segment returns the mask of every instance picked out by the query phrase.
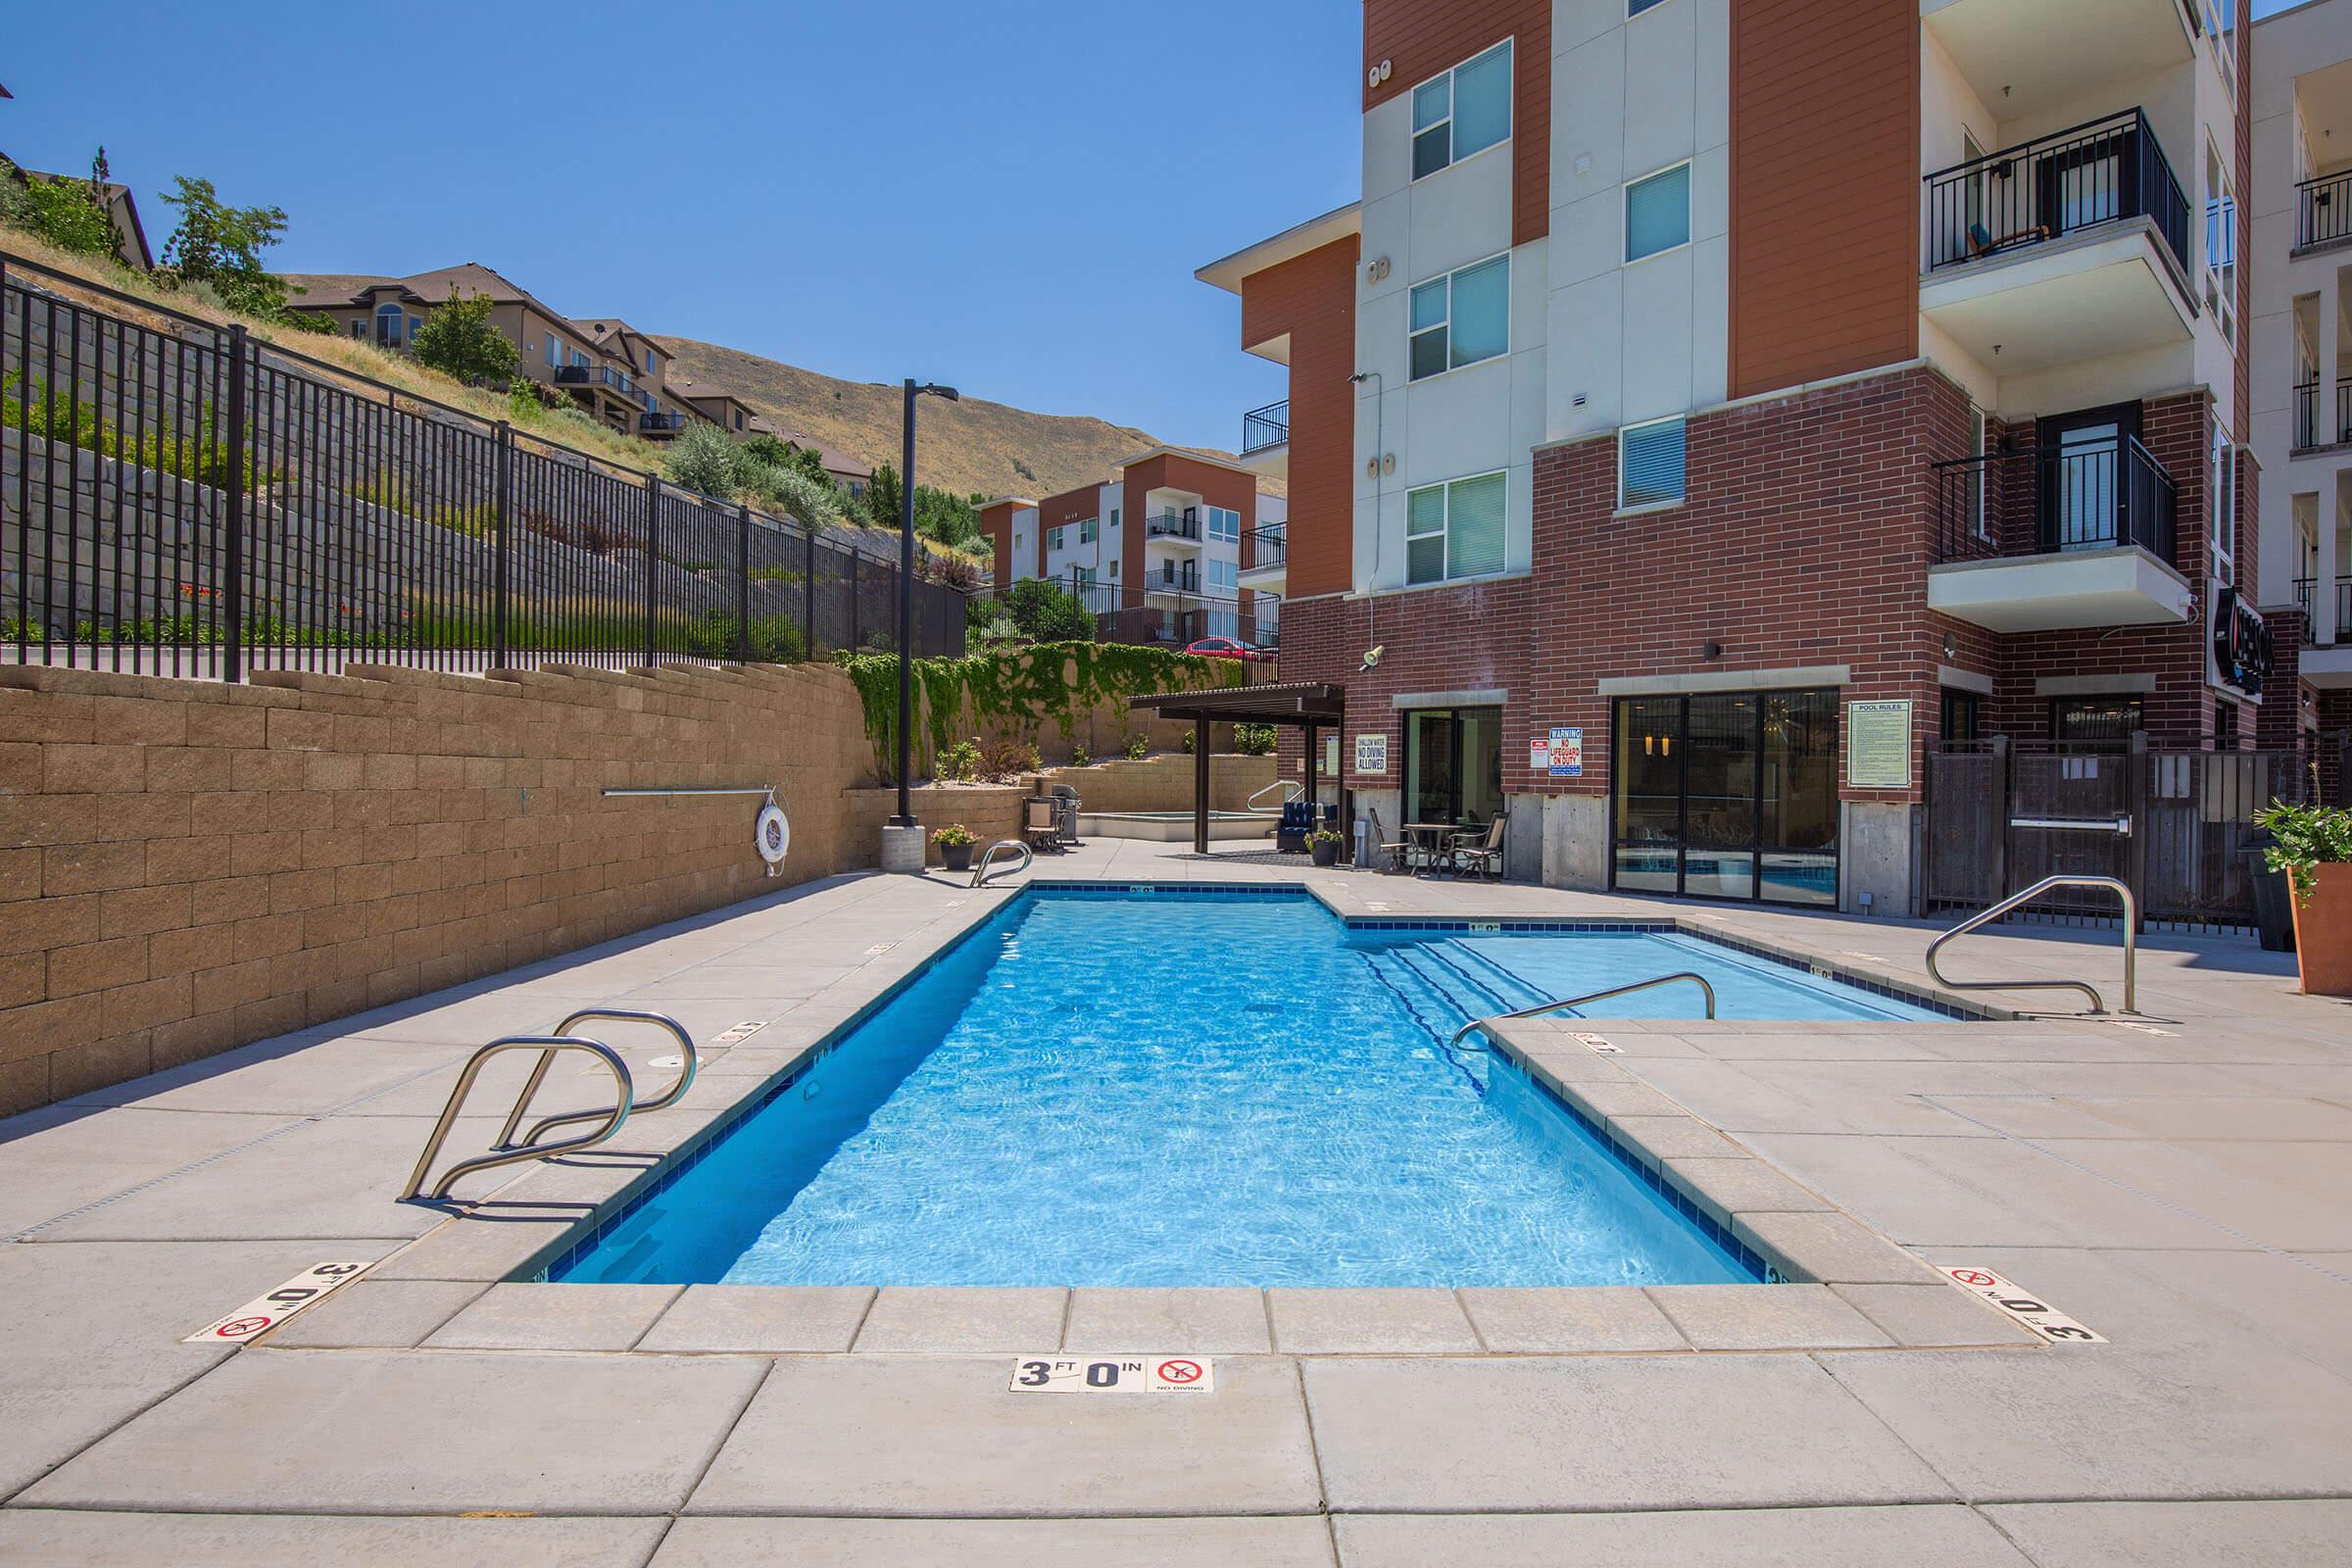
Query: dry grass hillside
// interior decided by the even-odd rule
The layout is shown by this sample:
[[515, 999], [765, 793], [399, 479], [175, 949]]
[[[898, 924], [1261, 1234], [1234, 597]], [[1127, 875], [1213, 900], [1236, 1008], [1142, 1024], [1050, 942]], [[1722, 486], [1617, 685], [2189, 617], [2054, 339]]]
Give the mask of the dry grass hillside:
[[[1107, 478], [1121, 461], [1161, 443], [1146, 431], [1088, 416], [1043, 415], [969, 397], [956, 404], [926, 400], [920, 418], [919, 480], [956, 494], [1048, 496]], [[901, 387], [845, 381], [729, 348], [685, 338], [658, 336], [657, 340], [675, 356], [680, 374], [731, 390], [783, 430], [801, 434], [868, 465], [897, 464], [901, 450]]]

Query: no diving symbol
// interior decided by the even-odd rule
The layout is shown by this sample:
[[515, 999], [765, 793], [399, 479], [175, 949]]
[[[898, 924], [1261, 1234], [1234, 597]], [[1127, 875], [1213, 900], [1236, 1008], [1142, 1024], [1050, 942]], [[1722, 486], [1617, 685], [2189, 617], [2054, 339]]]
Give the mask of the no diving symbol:
[[1968, 1286], [1982, 1288], [1990, 1287], [1998, 1283], [1996, 1277], [1980, 1271], [1961, 1269], [1950, 1270], [1951, 1276], [1956, 1282]]
[[1157, 1370], [1160, 1377], [1169, 1383], [1183, 1385], [1195, 1383], [1202, 1376], [1202, 1370], [1199, 1362], [1183, 1359], [1171, 1359], [1160, 1364]]
[[214, 1331], [217, 1337], [224, 1339], [237, 1339], [249, 1337], [270, 1326], [272, 1320], [268, 1317], [241, 1317], [222, 1323]]

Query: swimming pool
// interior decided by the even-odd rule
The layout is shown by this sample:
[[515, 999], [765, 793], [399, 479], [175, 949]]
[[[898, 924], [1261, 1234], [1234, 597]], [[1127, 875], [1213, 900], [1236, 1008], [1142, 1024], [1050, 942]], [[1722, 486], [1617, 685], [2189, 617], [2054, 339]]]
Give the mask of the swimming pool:
[[[1446, 1039], [1467, 1019], [1670, 969], [1698, 969], [1717, 986], [1721, 1017], [1932, 1018], [1925, 1010], [1669, 930], [1454, 929], [1344, 922], [1296, 890], [1137, 890], [1040, 887], [1014, 898], [643, 1202], [559, 1263], [557, 1277], [577, 1281], [829, 1285], [1528, 1286], [1716, 1283], [1755, 1279], [1757, 1262], [1690, 1222], [1545, 1091], [1478, 1051], [1446, 1051]], [[1675, 987], [1602, 1004], [1612, 1016], [1693, 1016], [1695, 988]]]

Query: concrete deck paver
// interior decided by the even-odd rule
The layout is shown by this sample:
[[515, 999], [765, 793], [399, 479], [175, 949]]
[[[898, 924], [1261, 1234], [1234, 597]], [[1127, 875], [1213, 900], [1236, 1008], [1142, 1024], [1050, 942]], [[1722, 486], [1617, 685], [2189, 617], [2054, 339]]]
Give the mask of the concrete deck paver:
[[824, 1287], [692, 1285], [672, 1302], [637, 1347], [646, 1351], [708, 1352], [839, 1352], [849, 1350], [877, 1294], [871, 1287]]
[[2352, 1540], [2352, 1500], [2338, 1498], [2236, 1502], [2083, 1502], [1992, 1505], [1980, 1510], [2040, 1568], [2101, 1568], [2123, 1562], [2137, 1568], [2284, 1568], [2342, 1560]]
[[640, 1568], [661, 1539], [668, 1519], [466, 1519], [417, 1517], [278, 1516], [0, 1509], [0, 1562], [37, 1564], [44, 1568], [134, 1568], [169, 1563], [173, 1568], [249, 1568], [258, 1563], [432, 1564], [436, 1568]]
[[298, 1124], [286, 1116], [62, 1107], [58, 1105], [0, 1120], [0, 1237], [50, 1222], [74, 1210]]
[[1335, 1561], [1327, 1524], [1315, 1518], [1004, 1520], [760, 1519], [689, 1517], [678, 1522], [653, 1559], [653, 1568], [740, 1568], [744, 1564], [785, 1563], [832, 1568], [902, 1568], [913, 1564], [952, 1564], [958, 1568], [1095, 1568], [1118, 1562], [1160, 1568], [1330, 1568]]
[[1206, 1396], [1081, 1396], [1009, 1392], [1011, 1356], [905, 1358], [859, 1355], [782, 1358], [692, 1497], [691, 1512], [1015, 1517], [1112, 1515], [1256, 1515], [1317, 1512], [1322, 1500], [1296, 1363], [1281, 1357], [1219, 1357], [1214, 1393]]
[[257, 1348], [237, 1352], [228, 1364], [110, 1435], [22, 1494], [20, 1501], [36, 1506], [180, 1511], [364, 1513], [393, 1507], [437, 1515], [488, 1511], [628, 1515], [674, 1511], [756, 1390], [769, 1363], [751, 1357], [585, 1356], [488, 1352], [302, 1351]]
[[378, 1280], [365, 1277], [313, 1305], [269, 1333], [266, 1343], [276, 1348], [405, 1348], [418, 1346], [488, 1288], [478, 1283]]
[[886, 1287], [879, 1292], [858, 1332], [854, 1348], [861, 1351], [963, 1352], [992, 1351], [1017, 1352], [1058, 1348], [1069, 1292], [1058, 1288]]
[[1467, 1288], [1456, 1293], [1485, 1348], [1497, 1353], [1602, 1353], [1682, 1350], [1689, 1346], [1664, 1313], [1641, 1289], [1633, 1287], [1593, 1287], [1570, 1291], [1522, 1288]]
[[1952, 1490], [1871, 1412], [1805, 1356], [1681, 1355], [1484, 1360], [1424, 1358], [1305, 1360], [1302, 1369], [1328, 1496], [1334, 1511], [1450, 1512], [1760, 1507], [1949, 1500]]
[[671, 1285], [499, 1284], [469, 1304], [423, 1343], [430, 1349], [630, 1350], [681, 1294], [683, 1287]]
[[1956, 1504], [1885, 1507], [1527, 1514], [1473, 1518], [1456, 1515], [1344, 1516], [1334, 1521], [1343, 1568], [1423, 1568], [1436, 1563], [1477, 1563], [1483, 1568], [1554, 1568], [1563, 1564], [1607, 1564], [1611, 1568], [1887, 1568], [1888, 1564], [1968, 1565], [1972, 1568], [2032, 1568], [2031, 1562], [1977, 1513]]
[[1064, 1338], [1066, 1348], [1083, 1351], [1190, 1351], [1214, 1354], [1264, 1354], [1272, 1348], [1264, 1294], [1256, 1289], [1167, 1289], [1079, 1287], [1073, 1294]]
[[1895, 1342], [1826, 1285], [1788, 1285], [1759, 1295], [1750, 1284], [1649, 1287], [1647, 1293], [1694, 1348], [1704, 1350], [1883, 1348]]
[[1437, 1289], [1274, 1289], [1266, 1293], [1277, 1349], [1287, 1354], [1439, 1352], [1472, 1351], [1481, 1348], [1469, 1319], [1453, 1292]]
[[1863, 1314], [1899, 1346], [2038, 1346], [2041, 1339], [1975, 1295], [1950, 1284], [1916, 1285], [1841, 1285], [1831, 1287], [1837, 1296]]

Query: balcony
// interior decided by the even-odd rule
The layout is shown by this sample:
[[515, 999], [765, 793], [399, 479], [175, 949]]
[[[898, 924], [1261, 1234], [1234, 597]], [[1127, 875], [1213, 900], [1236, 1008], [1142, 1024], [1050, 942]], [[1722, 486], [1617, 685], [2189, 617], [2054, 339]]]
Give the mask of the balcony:
[[2187, 342], [2197, 310], [2190, 291], [2188, 206], [2172, 167], [2142, 112], [2134, 108], [1984, 156], [1924, 177], [1921, 314], [1978, 359], [1990, 365], [1997, 348], [2002, 374], [2025, 373], [2128, 351]]
[[1244, 535], [1243, 562], [1239, 568], [1238, 586], [1255, 591], [1283, 592], [1287, 583], [1287, 525], [1278, 523], [1250, 531]]
[[2299, 250], [2352, 238], [2352, 170], [2302, 181], [2297, 186], [2297, 222], [2295, 248]]
[[2352, 377], [2338, 378], [2335, 386], [2332, 423], [2325, 427], [2320, 422], [2320, 387], [2316, 379], [2294, 387], [2294, 450], [2303, 451], [2352, 440]]
[[1201, 523], [1197, 512], [1187, 512], [1182, 514], [1164, 513], [1148, 516], [1145, 525], [1146, 543], [1156, 541], [1197, 544], [1201, 541]]
[[2142, 79], [2192, 60], [2195, 49], [2194, 0], [1918, 0], [1921, 22], [1981, 101], [1996, 106], [2003, 119], [2035, 118], [2047, 122], [2117, 82]]
[[1936, 465], [1935, 564], [1929, 573], [1929, 608], [2002, 633], [2181, 622], [2191, 614], [2191, 591], [2174, 567], [2178, 503], [2176, 483], [2136, 438], [2126, 436], [1993, 453]]
[[1245, 413], [1242, 441], [1239, 455], [1242, 465], [1259, 474], [1287, 479], [1290, 431], [1290, 408], [1287, 400]]
[[2338, 577], [2334, 584], [2334, 628], [2331, 644], [2320, 644], [2316, 616], [2315, 593], [2317, 586], [2316, 578], [2304, 577], [2295, 579], [2293, 585], [2295, 600], [2304, 614], [2303, 641], [2308, 647], [2352, 645], [2352, 577]]
[[681, 413], [649, 411], [638, 416], [638, 426], [641, 432], [656, 435], [673, 434], [682, 429], [686, 422], [686, 416]]
[[1147, 571], [1144, 580], [1146, 592], [1197, 594], [1200, 591], [1200, 578], [1197, 564], [1163, 561], [1158, 564], [1158, 569]]

